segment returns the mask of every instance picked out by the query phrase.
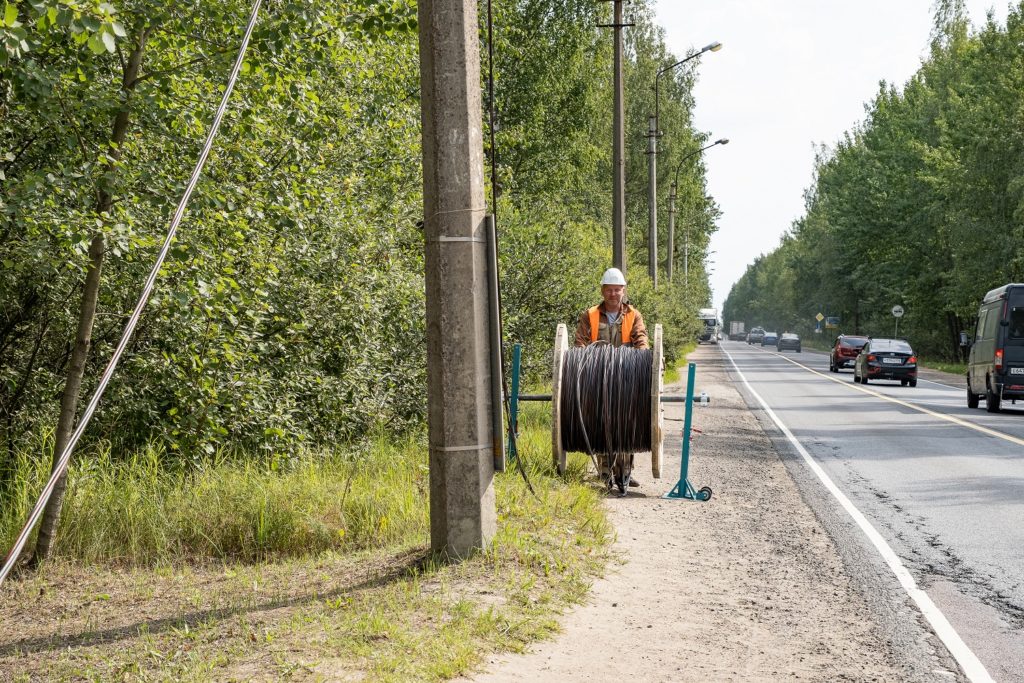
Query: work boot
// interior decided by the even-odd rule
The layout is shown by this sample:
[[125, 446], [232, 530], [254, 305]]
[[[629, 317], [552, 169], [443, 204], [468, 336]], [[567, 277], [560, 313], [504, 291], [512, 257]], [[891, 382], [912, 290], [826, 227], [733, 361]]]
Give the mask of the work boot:
[[631, 476], [630, 476], [628, 484], [631, 487], [639, 487], [641, 486], [640, 482], [635, 479]]

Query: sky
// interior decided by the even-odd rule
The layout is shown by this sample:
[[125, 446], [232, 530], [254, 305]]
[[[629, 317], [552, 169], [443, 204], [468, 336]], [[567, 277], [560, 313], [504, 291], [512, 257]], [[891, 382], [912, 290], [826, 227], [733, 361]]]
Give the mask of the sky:
[[[901, 86], [917, 71], [928, 52], [933, 0], [655, 0], [656, 13], [670, 51], [679, 56], [717, 40], [724, 45], [720, 51], [703, 55], [697, 67], [695, 126], [712, 141], [725, 136], [731, 143], [705, 151], [709, 193], [723, 211], [711, 243], [713, 305], [721, 310], [731, 288], [758, 255], [770, 253], [804, 209], [804, 191], [811, 185], [815, 145], [833, 145], [865, 118], [865, 106], [876, 96], [881, 80]], [[965, 0], [970, 20], [976, 26], [983, 24], [990, 8], [997, 23], [1006, 24], [1008, 0]]]

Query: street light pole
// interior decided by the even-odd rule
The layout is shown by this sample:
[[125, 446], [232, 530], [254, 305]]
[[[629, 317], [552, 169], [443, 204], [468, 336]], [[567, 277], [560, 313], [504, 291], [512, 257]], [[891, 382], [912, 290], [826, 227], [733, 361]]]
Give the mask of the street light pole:
[[[699, 155], [708, 149], [717, 145], [725, 145], [729, 143], [728, 138], [722, 138], [683, 157], [677, 165], [671, 189], [669, 203], [669, 228], [668, 241], [667, 270], [669, 282], [673, 281], [672, 276], [674, 253], [674, 224], [675, 204], [679, 172], [683, 164], [689, 159]], [[687, 222], [686, 235], [684, 245], [684, 286], [688, 286], [688, 259], [689, 237], [689, 222]]]
[[652, 285], [656, 290], [658, 286], [657, 251], [657, 215], [656, 192], [656, 166], [657, 144], [657, 120], [655, 116], [649, 116], [648, 148], [647, 152], [649, 167], [648, 199], [649, 211], [648, 246], [648, 269]]
[[653, 117], [649, 117], [648, 144], [649, 168], [648, 199], [649, 219], [648, 242], [648, 261], [649, 275], [653, 286], [657, 289], [657, 206], [656, 201], [657, 189], [656, 170], [657, 140], [662, 134], [660, 130], [660, 79], [663, 74], [707, 52], [716, 52], [722, 48], [722, 44], [716, 41], [707, 45], [697, 52], [657, 71], [655, 88], [656, 92], [655, 112]]
[[674, 261], [674, 239], [675, 219], [676, 185], [674, 181], [670, 188], [668, 215], [668, 231], [667, 246], [666, 269], [667, 279], [670, 285], [673, 281]]

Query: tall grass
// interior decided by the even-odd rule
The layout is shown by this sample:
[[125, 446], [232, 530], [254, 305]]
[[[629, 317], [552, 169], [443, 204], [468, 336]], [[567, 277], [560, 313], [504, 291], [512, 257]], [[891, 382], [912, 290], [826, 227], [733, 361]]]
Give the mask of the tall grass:
[[[422, 435], [395, 441], [383, 434], [360, 446], [328, 452], [308, 452], [298, 457], [267, 461], [223, 455], [203, 464], [183, 466], [177, 458], [168, 460], [160, 449], [151, 446], [125, 459], [112, 458], [109, 449], [99, 448], [77, 455], [71, 467], [54, 556], [89, 563], [118, 563], [141, 566], [212, 560], [251, 562], [332, 550], [344, 552], [381, 547], [396, 548], [429, 542], [429, 482], [428, 451]], [[521, 413], [519, 451], [537, 496], [530, 493], [515, 466], [496, 479], [500, 520], [517, 519], [499, 531], [498, 544], [531, 548], [535, 539], [507, 538], [508, 534], [542, 535], [556, 526], [565, 530], [567, 543], [578, 532], [597, 545], [609, 531], [594, 488], [586, 485], [587, 457], [570, 457], [564, 478], [557, 475], [550, 461], [550, 407], [528, 404]], [[11, 546], [48, 476], [53, 440], [40, 439], [33, 450], [16, 452], [7, 492], [0, 495], [0, 553]], [[546, 550], [540, 561], [524, 550], [520, 559], [559, 564]]]
[[[429, 532], [427, 497], [428, 471], [426, 448], [414, 437], [392, 444], [380, 436], [366, 447], [265, 462], [223, 456], [203, 465], [186, 467], [165, 461], [160, 450], [150, 447], [124, 460], [113, 459], [106, 448], [79, 456], [70, 469], [55, 554], [86, 561], [117, 561], [139, 565], [166, 563], [184, 559], [209, 558], [248, 561], [283, 555], [298, 555], [326, 550], [349, 550], [422, 542]], [[7, 549], [14, 541], [49, 473], [49, 457], [42, 447], [39, 452], [19, 452], [15, 455], [12, 480], [0, 505], [0, 540]]]

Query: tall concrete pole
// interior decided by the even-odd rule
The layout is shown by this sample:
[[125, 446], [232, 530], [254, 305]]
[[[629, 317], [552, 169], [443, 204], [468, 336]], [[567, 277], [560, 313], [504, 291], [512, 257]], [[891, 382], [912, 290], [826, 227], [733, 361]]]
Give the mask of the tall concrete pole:
[[687, 222], [684, 243], [684, 287], [688, 289], [688, 261], [689, 239], [689, 224]]
[[648, 262], [649, 276], [655, 289], [658, 285], [658, 266], [657, 262], [658, 248], [657, 222], [656, 185], [656, 168], [657, 146], [657, 116], [649, 116], [648, 147], [647, 154], [649, 162], [648, 202], [649, 216], [648, 245]]
[[624, 148], [624, 104], [622, 32], [623, 22], [622, 8], [623, 0], [614, 0], [614, 101], [613, 134], [613, 264], [626, 274], [625, 216], [624, 212], [625, 196], [625, 188], [624, 173], [625, 169]]
[[496, 530], [491, 410], [487, 255], [477, 9], [475, 0], [418, 0], [419, 20], [423, 165], [428, 389], [431, 549], [453, 558], [461, 558], [488, 546]]
[[676, 184], [673, 183], [670, 190], [668, 212], [667, 256], [665, 268], [668, 282], [671, 284], [673, 280], [674, 262], [674, 238], [675, 218]]

